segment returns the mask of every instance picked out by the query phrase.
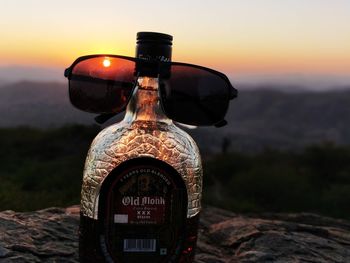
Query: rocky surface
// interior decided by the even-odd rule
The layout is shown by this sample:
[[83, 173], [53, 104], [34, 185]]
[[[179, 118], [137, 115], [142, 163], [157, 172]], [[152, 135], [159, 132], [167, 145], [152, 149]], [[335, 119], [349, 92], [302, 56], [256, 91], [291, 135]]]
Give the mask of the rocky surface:
[[[200, 263], [257, 262], [279, 262], [283, 263], [294, 262], [350, 262], [350, 222], [309, 214], [281, 214], [239, 215], [223, 210], [207, 206], [202, 213], [196, 261]], [[77, 234], [79, 218], [79, 207], [71, 207], [66, 209], [52, 208], [34, 212], [18, 213], [11, 211], [0, 212], [0, 262], [77, 262], [78, 250]]]

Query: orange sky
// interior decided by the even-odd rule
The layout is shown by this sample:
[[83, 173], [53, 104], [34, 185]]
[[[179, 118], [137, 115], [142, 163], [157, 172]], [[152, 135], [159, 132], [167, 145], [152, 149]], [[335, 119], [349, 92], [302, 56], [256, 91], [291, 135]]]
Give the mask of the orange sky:
[[350, 0], [283, 0], [236, 0], [190, 1], [180, 0], [169, 2], [159, 0], [101, 1], [80, 0], [70, 1], [66, 0], [56, 1], [28, 0], [2, 0], [0, 11], [0, 66], [15, 65], [30, 65], [50, 67], [67, 67], [77, 56], [98, 53], [110, 53], [134, 56], [135, 38], [137, 31], [157, 31], [174, 35], [173, 60], [194, 63], [215, 68], [230, 74], [262, 73], [273, 74], [297, 73], [350, 75]]

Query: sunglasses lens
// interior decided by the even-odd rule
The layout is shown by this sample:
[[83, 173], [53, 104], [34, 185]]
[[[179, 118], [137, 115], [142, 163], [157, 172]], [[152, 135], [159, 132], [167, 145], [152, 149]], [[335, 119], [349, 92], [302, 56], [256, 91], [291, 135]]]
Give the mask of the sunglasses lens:
[[133, 61], [121, 58], [100, 56], [86, 59], [79, 62], [73, 67], [69, 83], [69, 92], [71, 103], [76, 107], [82, 110], [95, 113], [117, 113], [124, 110], [133, 92], [135, 77], [134, 78], [135, 64]]
[[223, 120], [228, 108], [230, 96], [230, 86], [229, 82], [219, 75], [209, 71], [195, 67], [180, 65], [171, 65], [171, 75], [169, 79], [163, 81], [160, 86], [162, 95], [162, 105], [164, 110], [168, 117], [178, 122], [191, 125], [213, 125]]

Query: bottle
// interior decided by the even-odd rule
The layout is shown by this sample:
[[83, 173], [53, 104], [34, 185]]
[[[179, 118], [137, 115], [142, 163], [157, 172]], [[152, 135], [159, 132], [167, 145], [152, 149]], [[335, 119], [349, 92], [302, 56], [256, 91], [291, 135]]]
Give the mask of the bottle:
[[[201, 208], [202, 174], [201, 158], [197, 146], [192, 138], [164, 115], [160, 106], [158, 92], [159, 78], [140, 74], [137, 80], [137, 84], [123, 120], [102, 130], [93, 141], [88, 153], [85, 165], [82, 188], [79, 236], [79, 253], [81, 262], [142, 262], [146, 263], [165, 262], [193, 262], [196, 243], [199, 217]], [[171, 61], [172, 35], [150, 32], [138, 32], [137, 37], [136, 57], [147, 59], [158, 59], [164, 61]]]

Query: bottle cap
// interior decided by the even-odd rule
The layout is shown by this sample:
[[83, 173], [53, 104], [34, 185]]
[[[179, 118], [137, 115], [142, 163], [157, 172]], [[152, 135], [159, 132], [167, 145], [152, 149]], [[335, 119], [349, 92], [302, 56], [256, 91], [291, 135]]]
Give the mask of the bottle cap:
[[171, 61], [172, 47], [172, 43], [173, 37], [167, 34], [155, 32], [137, 32], [137, 36], [136, 57], [149, 60]]
[[172, 43], [173, 37], [170, 35], [162, 33], [154, 32], [138, 32], [137, 35], [137, 44], [145, 43], [148, 42], [159, 43], [163, 43], [167, 45], [172, 45]]

